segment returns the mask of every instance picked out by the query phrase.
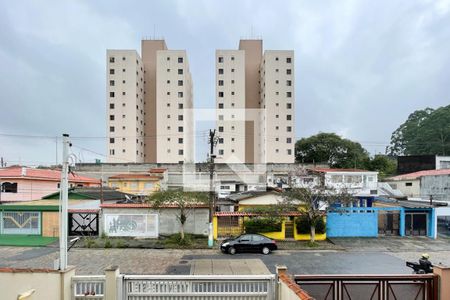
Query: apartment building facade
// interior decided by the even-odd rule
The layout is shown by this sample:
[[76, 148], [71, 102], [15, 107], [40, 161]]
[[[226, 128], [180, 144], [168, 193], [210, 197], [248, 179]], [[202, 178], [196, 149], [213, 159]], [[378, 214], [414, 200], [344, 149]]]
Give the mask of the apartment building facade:
[[107, 50], [107, 107], [108, 153], [109, 162], [134, 162], [139, 163], [144, 162], [144, 115], [145, 111], [144, 98], [144, 82], [143, 78], [144, 72], [142, 61], [138, 53], [134, 50]]
[[216, 50], [216, 90], [217, 130], [219, 138], [217, 148], [217, 162], [222, 163], [293, 163], [295, 159], [294, 153], [295, 137], [294, 51], [266, 50], [263, 54], [263, 47], [262, 40], [240, 40], [239, 50]]
[[108, 162], [122, 163], [126, 162], [143, 163], [177, 163], [192, 162], [194, 153], [194, 137], [192, 81], [186, 51], [182, 50], [168, 50], [164, 40], [142, 40], [142, 59], [135, 50], [107, 50], [107, 100], [108, 118], [107, 122], [108, 134]]

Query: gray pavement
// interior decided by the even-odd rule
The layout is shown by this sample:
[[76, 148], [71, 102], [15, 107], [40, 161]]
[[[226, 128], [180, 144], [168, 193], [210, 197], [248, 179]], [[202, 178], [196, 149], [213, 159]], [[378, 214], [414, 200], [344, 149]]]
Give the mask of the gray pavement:
[[[217, 250], [139, 249], [88, 249], [72, 248], [69, 253], [69, 264], [75, 265], [78, 274], [102, 274], [109, 265], [119, 265], [121, 272], [129, 274], [190, 274], [195, 271], [196, 261], [205, 260], [211, 264], [215, 264], [219, 271], [223, 263], [223, 272], [230, 272], [231, 266], [219, 261], [228, 260], [237, 260], [233, 267], [242, 260], [244, 268], [258, 270], [257, 266], [251, 263], [253, 259], [260, 259], [271, 272], [275, 272], [275, 266], [279, 264], [286, 265], [290, 273], [301, 274], [336, 274], [343, 273], [348, 274], [411, 273], [410, 269], [406, 268], [405, 261], [417, 261], [423, 251], [429, 253], [434, 264], [441, 263], [450, 267], [450, 239], [444, 239], [432, 240], [427, 238], [381, 238], [377, 239], [333, 239], [343, 250], [293, 250], [277, 251], [267, 256], [260, 254], [239, 254], [232, 256], [224, 254]], [[31, 268], [53, 268], [53, 262], [58, 256], [58, 249], [50, 247], [45, 248], [15, 247], [0, 247], [0, 267]]]
[[333, 238], [329, 239], [331, 242], [339, 247], [348, 251], [359, 251], [363, 252], [368, 251], [397, 252], [411, 252], [420, 251], [424, 252], [445, 251], [450, 251], [450, 239], [448, 238], [431, 239], [427, 237], [380, 237], [378, 238]]
[[259, 259], [249, 258], [251, 259], [239, 259], [219, 258], [214, 256], [210, 259], [195, 259], [191, 261], [191, 265], [190, 272], [191, 275], [267, 275], [271, 274], [271, 273], [263, 262]]
[[[275, 273], [276, 265], [287, 265], [289, 273], [294, 274], [410, 274], [411, 270], [405, 266], [405, 262], [402, 258], [393, 256], [386, 253], [380, 253], [370, 252], [366, 253], [358, 252], [336, 252], [314, 251], [310, 252], [302, 251], [278, 251], [269, 255], [255, 254], [237, 254], [228, 258], [235, 260], [239, 259], [246, 260], [252, 258], [257, 258], [262, 260], [270, 271]], [[218, 254], [212, 255], [204, 255], [184, 256], [182, 260], [191, 260], [223, 258], [227, 254]]]

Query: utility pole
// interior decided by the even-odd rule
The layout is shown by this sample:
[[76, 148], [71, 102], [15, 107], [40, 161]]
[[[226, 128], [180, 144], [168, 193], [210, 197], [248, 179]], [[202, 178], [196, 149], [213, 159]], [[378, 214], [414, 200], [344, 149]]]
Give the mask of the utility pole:
[[68, 183], [69, 161], [69, 148], [71, 145], [68, 134], [63, 134], [63, 150], [62, 165], [60, 191], [60, 209], [59, 224], [60, 230], [59, 235], [60, 247], [59, 270], [63, 270], [67, 269], [67, 255], [68, 247], [67, 243], [68, 227]]
[[209, 194], [209, 223], [208, 246], [213, 248], [213, 225], [212, 223], [214, 211], [215, 196], [214, 179], [214, 173], [215, 169], [214, 160], [215, 159], [214, 150], [217, 140], [216, 133], [216, 129], [210, 130], [209, 135], [210, 152], [209, 155], [209, 179], [210, 183]]

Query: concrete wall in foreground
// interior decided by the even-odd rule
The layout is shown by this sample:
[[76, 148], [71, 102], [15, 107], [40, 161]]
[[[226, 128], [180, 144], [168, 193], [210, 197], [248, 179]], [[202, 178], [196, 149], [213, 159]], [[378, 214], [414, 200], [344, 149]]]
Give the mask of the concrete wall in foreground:
[[28, 299], [41, 299], [50, 300], [71, 299], [71, 288], [70, 290], [71, 279], [75, 274], [75, 268], [69, 268], [66, 272], [62, 272], [51, 270], [22, 269], [0, 268], [0, 299], [18, 299], [18, 296], [28, 293], [32, 295]]

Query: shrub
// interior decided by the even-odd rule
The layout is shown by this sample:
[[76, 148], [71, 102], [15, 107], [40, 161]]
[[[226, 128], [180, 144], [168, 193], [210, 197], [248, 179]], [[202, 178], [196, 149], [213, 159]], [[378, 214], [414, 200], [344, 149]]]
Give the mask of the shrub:
[[95, 239], [94, 239], [91, 237], [85, 237], [84, 241], [85, 247], [89, 248], [93, 248], [97, 246], [96, 245]]
[[[310, 223], [307, 217], [305, 216], [301, 216], [296, 219], [296, 228], [298, 233], [303, 234], [309, 234], [310, 232]], [[326, 232], [326, 226], [325, 222], [322, 217], [321, 219], [317, 220], [315, 228], [316, 233], [318, 234], [322, 234]]]
[[302, 234], [309, 234], [310, 232], [310, 223], [307, 217], [303, 216], [296, 218], [296, 225], [297, 233]]
[[280, 218], [259, 217], [255, 217], [244, 221], [245, 232], [248, 233], [259, 233], [276, 232], [280, 232], [282, 229], [282, 223]]
[[123, 239], [119, 239], [117, 240], [116, 241], [116, 248], [127, 248], [128, 246], [124, 240]]
[[107, 238], [104, 244], [104, 248], [111, 248], [112, 246], [112, 244], [110, 240], [108, 239]]
[[321, 234], [327, 233], [326, 232], [326, 224], [322, 217], [321, 219], [318, 220], [315, 227], [316, 233]]
[[177, 245], [182, 246], [187, 246], [192, 244], [192, 236], [189, 234], [187, 234], [185, 233], [184, 239], [181, 239], [181, 235], [178, 233], [176, 234], [170, 235], [167, 239], [167, 244]]

